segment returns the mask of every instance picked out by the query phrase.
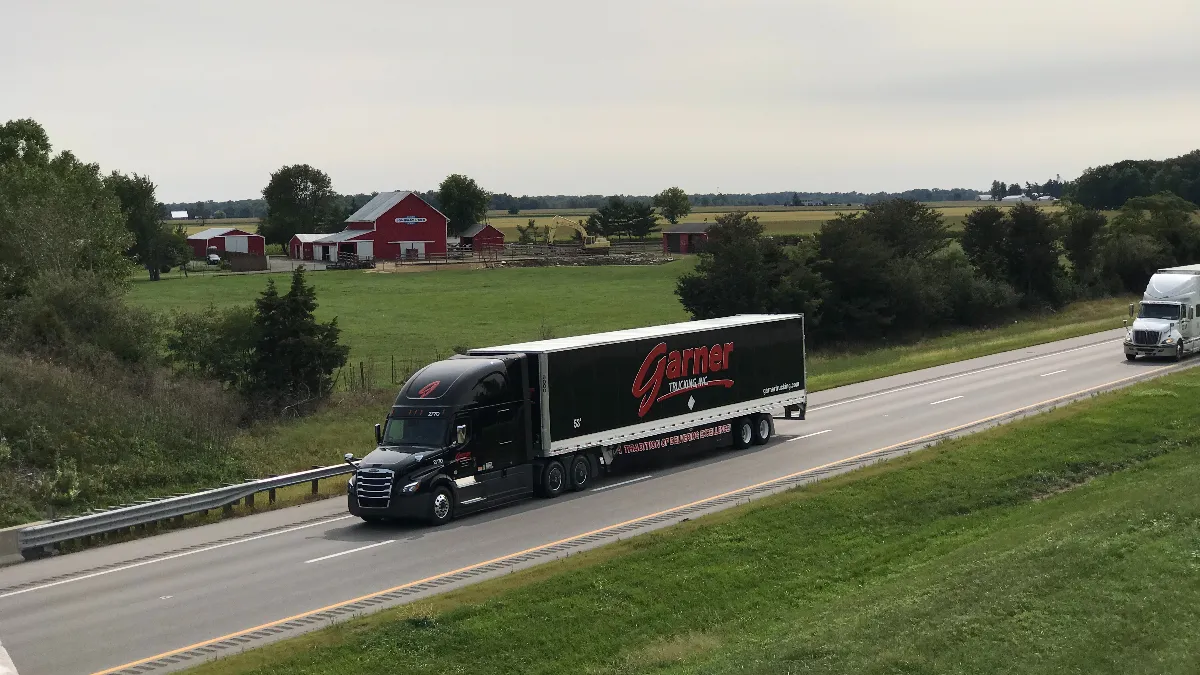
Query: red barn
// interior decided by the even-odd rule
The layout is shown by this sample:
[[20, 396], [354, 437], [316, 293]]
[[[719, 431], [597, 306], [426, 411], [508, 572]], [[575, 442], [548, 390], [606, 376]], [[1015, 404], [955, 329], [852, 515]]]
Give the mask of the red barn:
[[470, 247], [472, 251], [493, 250], [504, 249], [504, 235], [500, 230], [489, 224], [476, 224], [469, 227], [459, 235], [459, 240], [462, 245]]
[[297, 246], [301, 256], [305, 255], [306, 237], [311, 237], [312, 259], [332, 261], [337, 259], [339, 253], [353, 253], [362, 258], [389, 259], [426, 259], [432, 256], [444, 256], [447, 250], [448, 218], [417, 195], [407, 191], [381, 192], [347, 219], [343, 231], [326, 235], [300, 235], [293, 237], [292, 244]]
[[664, 253], [694, 253], [701, 249], [707, 240], [707, 230], [712, 223], [706, 222], [681, 223], [662, 230], [663, 241], [662, 246]]
[[225, 251], [247, 253], [261, 256], [265, 255], [265, 238], [261, 235], [247, 232], [233, 228], [210, 228], [188, 236], [187, 241], [195, 257], [201, 259], [206, 257], [206, 252], [209, 247], [215, 247], [218, 252]]

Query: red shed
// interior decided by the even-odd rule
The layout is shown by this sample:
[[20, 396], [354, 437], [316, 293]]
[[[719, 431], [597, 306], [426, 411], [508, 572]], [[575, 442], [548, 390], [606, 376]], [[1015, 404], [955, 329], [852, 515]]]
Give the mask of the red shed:
[[265, 238], [261, 235], [247, 232], [233, 228], [210, 228], [188, 236], [187, 241], [193, 253], [196, 258], [205, 258], [208, 247], [214, 247], [219, 251], [225, 251], [247, 253], [261, 256], [265, 254]]
[[473, 251], [492, 250], [504, 249], [504, 235], [500, 230], [489, 224], [476, 224], [469, 227], [459, 235], [460, 243], [465, 246], [469, 246]]
[[[447, 249], [448, 218], [417, 195], [407, 191], [381, 192], [348, 218], [342, 232], [321, 236], [311, 241], [313, 260], [336, 260], [339, 252], [356, 253], [360, 258], [397, 259], [403, 257], [413, 259], [426, 259], [432, 256], [444, 256]], [[300, 248], [303, 256], [303, 241]]]
[[314, 242], [329, 235], [323, 234], [305, 234], [297, 234], [293, 236], [289, 243], [288, 251], [291, 258], [299, 260], [314, 260]]
[[707, 240], [707, 230], [712, 223], [706, 222], [695, 222], [691, 223], [681, 223], [662, 230], [663, 241], [662, 246], [664, 253], [695, 253], [702, 249], [703, 245]]

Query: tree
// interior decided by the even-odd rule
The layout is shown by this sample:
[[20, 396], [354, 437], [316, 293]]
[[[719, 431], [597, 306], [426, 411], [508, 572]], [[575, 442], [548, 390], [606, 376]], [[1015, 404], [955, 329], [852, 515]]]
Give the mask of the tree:
[[1020, 195], [1024, 192], [1019, 182], [1014, 182], [1008, 185], [1008, 196], [1013, 196]]
[[1067, 258], [1071, 262], [1075, 280], [1085, 287], [1094, 286], [1099, 276], [1098, 262], [1100, 255], [1100, 241], [1099, 236], [1107, 223], [1106, 217], [1099, 211], [1088, 209], [1077, 204], [1069, 204], [1064, 211], [1056, 216], [1061, 222], [1060, 229], [1063, 235], [1063, 245]]
[[677, 282], [676, 293], [685, 309], [696, 319], [711, 318], [742, 313], [771, 312], [803, 312], [809, 325], [815, 325], [826, 285], [811, 267], [812, 250], [809, 246], [785, 248], [762, 236], [763, 228], [756, 217], [750, 217], [744, 211], [720, 215], [708, 231], [708, 241], [694, 271], [684, 274]]
[[587, 233], [594, 236], [600, 236], [611, 238], [629, 231], [630, 206], [621, 196], [610, 196], [587, 220], [584, 226]]
[[449, 219], [449, 229], [452, 234], [457, 234], [474, 224], [482, 221], [486, 216], [491, 195], [479, 186], [472, 178], [459, 174], [453, 174], [446, 177], [440, 185], [437, 195], [441, 210]]
[[214, 211], [212, 215], [212, 219], [224, 219], [228, 218], [226, 211], [218, 209], [218, 210]]
[[72, 153], [65, 151], [50, 158], [50, 145], [42, 128], [30, 119], [0, 126], [0, 212], [0, 266], [0, 315], [9, 301], [27, 294], [44, 275], [58, 274], [63, 277], [87, 275], [91, 283], [121, 286], [132, 271], [126, 255], [133, 238], [126, 228], [118, 199], [106, 186], [97, 165], [80, 162]]
[[47, 164], [50, 158], [51, 145], [47, 134], [41, 125], [31, 119], [20, 119], [7, 121], [0, 129], [0, 164], [19, 162], [26, 164]]
[[989, 193], [994, 200], [998, 201], [1008, 194], [1008, 187], [1006, 183], [995, 180], [994, 179]]
[[254, 356], [247, 388], [259, 401], [276, 410], [327, 395], [332, 387], [332, 373], [346, 363], [349, 348], [339, 343], [340, 332], [336, 318], [328, 323], [318, 323], [312, 315], [317, 306], [315, 290], [306, 283], [303, 265], [293, 273], [290, 290], [280, 297], [272, 278], [256, 303], [254, 322], [255, 339]]
[[286, 244], [295, 234], [332, 231], [340, 225], [338, 195], [332, 190], [330, 176], [307, 164], [284, 166], [272, 174], [262, 193], [267, 206], [267, 212], [258, 227], [258, 233], [264, 236], [267, 244]]
[[1063, 270], [1060, 262], [1061, 248], [1054, 221], [1041, 209], [1030, 203], [1021, 203], [1014, 206], [1006, 215], [1010, 223], [1004, 249], [1010, 284], [1024, 296], [1023, 301], [1027, 306], [1040, 299], [1054, 307], [1060, 307], [1068, 298], [1064, 297], [1059, 281], [1063, 276]]
[[187, 260], [188, 250], [187, 241], [159, 218], [160, 209], [155, 197], [156, 186], [146, 177], [135, 174], [127, 176], [114, 171], [106, 180], [106, 185], [117, 196], [125, 221], [125, 225], [133, 237], [133, 245], [129, 253], [138, 263], [147, 270], [151, 281], [158, 281], [162, 271]]
[[1200, 225], [1194, 217], [1197, 206], [1169, 191], [1150, 196], [1130, 198], [1120, 209], [1112, 221], [1115, 229], [1149, 236], [1158, 241], [1171, 259], [1169, 264], [1176, 265], [1193, 263], [1200, 258]]
[[691, 205], [687, 193], [678, 187], [671, 187], [657, 194], [653, 199], [653, 206], [659, 208], [662, 216], [673, 225], [678, 223], [680, 219], [687, 216], [691, 211]]
[[626, 231], [630, 237], [644, 239], [651, 234], [660, 230], [657, 224], [658, 215], [654, 213], [654, 207], [648, 203], [635, 202], [628, 204], [626, 214]]
[[961, 245], [966, 256], [979, 272], [989, 279], [998, 280], [1006, 280], [1008, 276], [1007, 262], [1004, 251], [1010, 223], [1005, 217], [1005, 212], [994, 206], [986, 206], [972, 211], [966, 216], [961, 241]]
[[520, 207], [514, 204], [513, 206], [508, 207], [507, 212], [510, 215], [518, 215], [520, 212]]

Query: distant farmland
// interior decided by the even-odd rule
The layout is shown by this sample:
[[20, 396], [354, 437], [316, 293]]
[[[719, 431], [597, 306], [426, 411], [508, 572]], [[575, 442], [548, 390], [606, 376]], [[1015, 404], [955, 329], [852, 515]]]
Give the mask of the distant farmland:
[[[745, 207], [751, 215], [759, 217], [768, 234], [814, 234], [823, 223], [841, 213], [849, 213], [863, 210], [862, 206], [793, 207], [767, 206], [763, 207]], [[538, 227], [553, 226], [553, 216], [558, 215], [574, 221], [585, 220], [595, 209], [578, 209], [540, 210], [523, 211], [515, 216], [503, 211], [489, 211], [488, 221], [503, 232], [507, 241], [516, 241], [518, 237], [517, 225], [525, 225], [531, 218]], [[942, 202], [933, 208], [942, 213], [951, 229], [961, 229], [965, 216], [973, 210], [988, 204], [977, 202]], [[255, 218], [208, 219], [204, 224], [194, 220], [187, 221], [187, 233], [192, 234], [211, 227], [235, 227], [254, 231], [259, 220]], [[727, 207], [696, 207], [684, 222], [712, 222], [720, 215], [742, 209]], [[564, 227], [558, 234], [559, 239], [570, 238], [570, 232]], [[1049, 206], [1047, 210], [1057, 210], [1057, 206]], [[1008, 209], [1009, 204], [999, 206]]]

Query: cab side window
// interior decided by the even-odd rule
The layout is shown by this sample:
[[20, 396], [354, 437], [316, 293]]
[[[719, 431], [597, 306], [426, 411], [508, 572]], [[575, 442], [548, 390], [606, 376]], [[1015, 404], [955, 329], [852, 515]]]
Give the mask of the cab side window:
[[479, 406], [488, 406], [497, 404], [505, 401], [507, 392], [507, 380], [501, 372], [493, 372], [486, 375], [477, 382], [472, 392], [472, 398], [474, 403]]
[[1192, 307], [1188, 307], [1187, 318], [1190, 320], [1194, 318], [1194, 308]]

